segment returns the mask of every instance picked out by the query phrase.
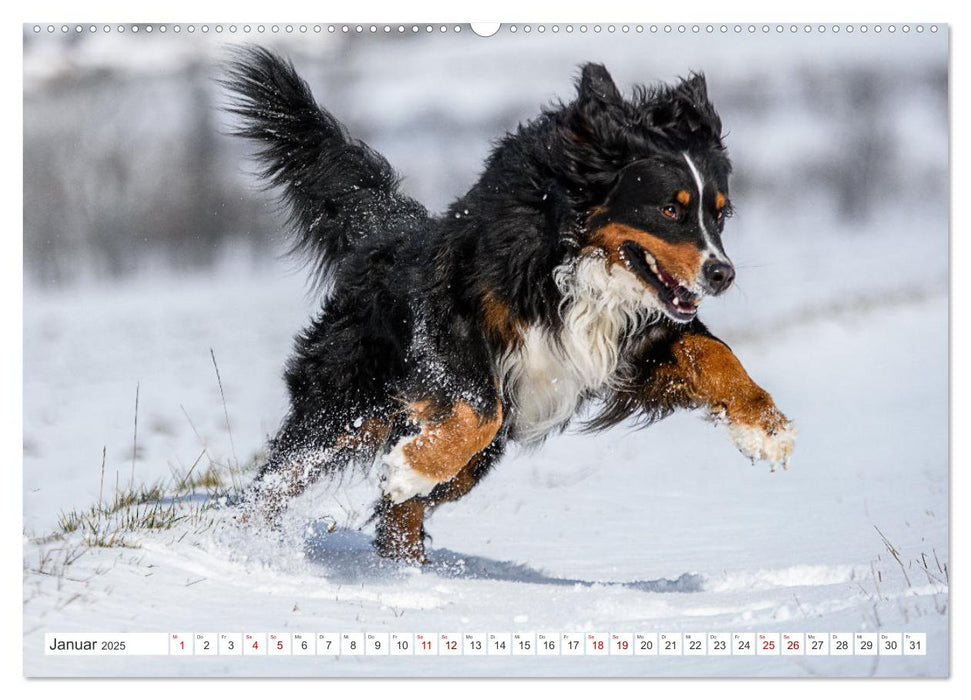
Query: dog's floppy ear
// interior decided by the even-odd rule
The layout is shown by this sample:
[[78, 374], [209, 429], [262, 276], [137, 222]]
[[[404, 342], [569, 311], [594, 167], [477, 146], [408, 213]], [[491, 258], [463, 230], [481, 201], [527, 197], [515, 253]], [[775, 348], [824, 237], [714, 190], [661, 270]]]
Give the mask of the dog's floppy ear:
[[595, 63], [588, 63], [583, 66], [581, 75], [578, 85], [578, 97], [581, 102], [587, 102], [593, 100], [603, 103], [610, 104], [620, 103], [623, 99], [612, 78], [604, 65]]

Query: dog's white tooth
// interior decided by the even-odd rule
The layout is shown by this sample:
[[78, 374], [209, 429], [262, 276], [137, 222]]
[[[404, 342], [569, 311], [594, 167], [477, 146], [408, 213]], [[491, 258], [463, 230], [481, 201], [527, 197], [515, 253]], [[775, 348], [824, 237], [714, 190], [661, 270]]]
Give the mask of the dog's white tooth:
[[656, 262], [654, 257], [648, 252], [644, 250], [644, 257], [646, 261], [650, 264], [652, 264]]

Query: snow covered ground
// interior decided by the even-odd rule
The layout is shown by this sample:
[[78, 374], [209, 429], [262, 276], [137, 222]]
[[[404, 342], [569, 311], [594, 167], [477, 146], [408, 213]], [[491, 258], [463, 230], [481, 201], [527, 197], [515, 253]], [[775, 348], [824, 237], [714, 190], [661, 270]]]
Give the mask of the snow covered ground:
[[[880, 249], [881, 230], [842, 239], [840, 254], [813, 258], [817, 279], [801, 284], [799, 247], [779, 245], [778, 264], [792, 273], [742, 269], [739, 292], [708, 302], [710, 322], [801, 429], [791, 470], [772, 474], [735, 453], [723, 430], [685, 413], [643, 431], [618, 429], [595, 436], [566, 434], [531, 454], [514, 453], [467, 498], [441, 508], [430, 523], [432, 565], [425, 570], [390, 567], [369, 553], [367, 529], [358, 534], [374, 492], [366, 478], [322, 487], [294, 506], [290, 536], [280, 543], [240, 532], [217, 511], [213, 527], [182, 526], [135, 535], [130, 548], [77, 548], [77, 536], [50, 543], [31, 539], [54, 529], [57, 513], [98, 503], [102, 450], [106, 448], [105, 497], [131, 478], [135, 390], [139, 391], [136, 482], [185, 472], [205, 447], [216, 461], [246, 460], [258, 451], [286, 408], [279, 369], [293, 333], [312, 307], [297, 276], [276, 268], [245, 276], [230, 267], [208, 278], [158, 279], [72, 292], [28, 292], [25, 301], [25, 670], [28, 675], [118, 674], [393, 675], [401, 674], [820, 675], [943, 675], [947, 673], [948, 554], [946, 241], [942, 230], [915, 248], [902, 236]], [[44, 631], [753, 631], [926, 631], [928, 657], [593, 659], [285, 659], [89, 659], [44, 657], [41, 652]], [[902, 269], [922, 257], [921, 274], [885, 289], [882, 269]], [[733, 242], [737, 260], [745, 260], [767, 242], [752, 232]], [[225, 413], [209, 350], [216, 356], [226, 398]], [[327, 535], [331, 522], [353, 529]], [[900, 553], [896, 561], [879, 533]]]
[[[429, 523], [431, 564], [423, 570], [389, 565], [371, 554], [366, 520], [375, 491], [372, 475], [321, 486], [293, 505], [285, 537], [276, 540], [238, 529], [225, 509], [199, 512], [203, 494], [167, 502], [182, 519], [170, 529], [129, 532], [124, 547], [85, 547], [78, 532], [52, 540], [60, 515], [109, 501], [114, 491], [217, 464], [250, 463], [287, 409], [280, 372], [293, 336], [318, 304], [286, 263], [229, 260], [209, 274], [152, 273], [114, 283], [24, 291], [24, 671], [26, 675], [363, 675], [940, 676], [948, 674], [948, 254], [946, 189], [917, 190], [946, 175], [947, 142], [935, 97], [923, 95], [888, 118], [888, 138], [901, 145], [895, 183], [916, 200], [888, 196], [863, 220], [843, 215], [815, 189], [788, 191], [783, 183], [810, 181], [814, 158], [838, 156], [840, 127], [798, 123], [804, 102], [766, 106], [764, 123], [738, 110], [729, 123], [738, 176], [764, 178], [726, 232], [725, 245], [739, 269], [737, 286], [725, 297], [704, 302], [702, 315], [801, 430], [789, 471], [774, 473], [748, 463], [731, 445], [724, 430], [685, 413], [643, 431], [622, 428], [598, 435], [565, 434], [532, 453], [512, 452], [467, 498], [441, 508]], [[88, 658], [43, 656], [44, 632], [174, 632], [926, 632], [927, 657], [381, 658]], [[915, 50], [851, 52], [839, 41], [813, 45], [760, 36], [727, 52], [728, 38], [681, 37], [682, 55], [672, 50], [673, 37], [656, 37], [637, 55], [612, 38], [599, 46], [625, 84], [652, 63], [652, 76], [667, 78], [697, 65], [734, 79], [766, 51], [788, 51], [778, 65], [811, 60], [838, 70], [843, 59], [859, 66], [881, 60], [918, 73], [940, 57]], [[446, 196], [420, 174], [423, 161], [436, 178], [449, 171], [429, 153], [463, 171], [480, 160], [484, 142], [441, 156], [430, 143], [400, 138], [370, 106], [345, 116], [368, 124], [415, 191], [436, 208]], [[494, 93], [442, 91], [426, 80], [412, 93], [387, 98], [409, 109], [428, 107], [413, 120], [434, 120], [439, 102], [470, 113], [511, 100], [497, 80]], [[386, 75], [386, 85], [369, 87], [371, 96], [395, 92], [397, 74], [448, 62], [418, 53], [405, 41], [376, 54], [354, 53], [358, 73]], [[549, 88], [565, 94], [576, 59], [551, 52], [552, 40], [528, 42], [506, 37], [501, 54], [563, 81]], [[446, 39], [468, 85], [488, 58]], [[532, 106], [548, 97], [531, 84], [521, 87]]]

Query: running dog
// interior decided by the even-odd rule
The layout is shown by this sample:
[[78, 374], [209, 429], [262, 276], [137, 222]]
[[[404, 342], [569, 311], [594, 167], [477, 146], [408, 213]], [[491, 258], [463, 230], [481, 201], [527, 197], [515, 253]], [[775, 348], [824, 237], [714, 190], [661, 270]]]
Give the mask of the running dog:
[[586, 403], [596, 409], [584, 426], [599, 431], [631, 418], [648, 424], [677, 410], [699, 408], [726, 424], [733, 443], [748, 458], [786, 467], [796, 429], [745, 371], [733, 352], [697, 319], [702, 299], [726, 292], [736, 274], [722, 243], [722, 230], [732, 211], [728, 182], [731, 166], [722, 139], [721, 120], [708, 98], [705, 78], [697, 73], [673, 86], [638, 87], [625, 99], [602, 64], [583, 65], [574, 100], [552, 106], [501, 139], [487, 158], [480, 179], [439, 217], [401, 192], [392, 166], [319, 106], [291, 63], [268, 51], [249, 47], [234, 57], [225, 84], [233, 96], [229, 109], [240, 121], [235, 133], [258, 144], [261, 173], [288, 211], [294, 251], [304, 255], [325, 291], [320, 313], [298, 337], [285, 373], [292, 406], [246, 499], [249, 508], [273, 521], [313, 481], [358, 463], [379, 467], [382, 491], [376, 507], [376, 551], [385, 558], [424, 563], [425, 518], [437, 505], [463, 497], [498, 461], [509, 442], [534, 445], [567, 427]]

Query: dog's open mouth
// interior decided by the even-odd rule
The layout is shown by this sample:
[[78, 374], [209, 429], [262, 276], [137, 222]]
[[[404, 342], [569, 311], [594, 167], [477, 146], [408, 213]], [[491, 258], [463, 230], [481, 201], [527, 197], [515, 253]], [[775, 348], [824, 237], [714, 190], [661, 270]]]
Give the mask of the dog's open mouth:
[[645, 249], [632, 241], [627, 241], [622, 244], [621, 248], [635, 272], [649, 285], [654, 289], [668, 314], [678, 321], [688, 321], [696, 316], [701, 297], [689, 291], [672, 275]]

